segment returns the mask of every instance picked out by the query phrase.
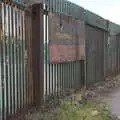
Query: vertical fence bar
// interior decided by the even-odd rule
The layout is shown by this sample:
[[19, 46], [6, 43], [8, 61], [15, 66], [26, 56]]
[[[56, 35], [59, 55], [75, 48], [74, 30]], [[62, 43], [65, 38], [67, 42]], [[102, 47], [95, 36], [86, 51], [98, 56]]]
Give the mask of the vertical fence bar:
[[58, 65], [60, 64], [56, 64], [56, 95], [58, 95], [58, 85], [59, 81], [58, 74]]
[[[45, 21], [46, 25], [45, 23], [45, 34], [46, 38], [45, 36], [46, 45], [46, 49], [45, 47], [46, 51], [46, 73], [47, 77], [46, 75], [47, 79], [46, 78], [47, 86], [47, 94], [49, 97], [50, 93], [50, 87], [49, 74], [49, 69], [48, 56], [48, 17], [45, 13], [45, 19], [46, 17]], [[47, 10], [47, 6], [45, 4], [45, 10]]]
[[52, 65], [54, 66], [54, 95], [56, 95], [56, 64]]
[[68, 85], [66, 85], [69, 90], [69, 63], [66, 63], [66, 76], [67, 74], [66, 79], [67, 80], [66, 83]]
[[3, 88], [2, 83], [2, 40], [3, 42], [2, 35], [2, 1], [0, 1], [0, 119], [2, 120], [3, 116], [2, 111], [2, 103], [3, 105], [2, 100], [2, 86]]
[[22, 77], [21, 64], [21, 60], [22, 62], [21, 58], [21, 54], [22, 50], [21, 49], [22, 47], [21, 42], [22, 44], [21, 40], [22, 42], [21, 33], [21, 10], [19, 10], [18, 19], [19, 23], [18, 21], [18, 30], [19, 40], [18, 38], [19, 42], [18, 41], [19, 45], [19, 70], [20, 74], [19, 72], [20, 86], [20, 92], [21, 90], [20, 99], [20, 108], [23, 108], [23, 100], [22, 102], [23, 98], [23, 90], [22, 86], [23, 88], [22, 83], [23, 85]]
[[[24, 10], [22, 14], [23, 14], [23, 19], [22, 17], [23, 21], [23, 43], [22, 44], [23, 48], [22, 46], [23, 52], [23, 64], [24, 70], [23, 68], [24, 72], [23, 76], [24, 80], [23, 78], [24, 82], [24, 101], [27, 101], [27, 104], [30, 105], [31, 100], [30, 96], [32, 91], [31, 88], [32, 90], [31, 85], [34, 84], [30, 82], [32, 81], [28, 79], [28, 73], [27, 69], [28, 65], [28, 52], [27, 48], [28, 44], [27, 43], [27, 39], [24, 38], [26, 38], [25, 29], [25, 20], [24, 15], [25, 17], [25, 13]], [[28, 30], [32, 30], [31, 29], [31, 25], [32, 23], [30, 21], [30, 15], [28, 18]], [[32, 35], [31, 31], [29, 31], [28, 41], [29, 40], [30, 42], [32, 38], [31, 37]]]
[[72, 88], [72, 84], [71, 73], [71, 63], [69, 63], [69, 87]]
[[66, 63], [64, 63], [64, 89], [67, 89], [66, 84], [67, 79], [66, 78]]
[[[29, 99], [29, 91], [30, 89], [29, 84], [29, 80], [27, 79], [26, 81], [26, 77], [27, 77], [24, 73], [24, 86], [27, 86], [26, 90], [25, 88], [26, 93], [25, 91], [26, 95], [24, 95], [24, 99], [26, 99], [26, 102], [28, 106], [30, 102]], [[29, 23], [30, 21], [28, 16], [27, 23], [28, 30], [27, 28], [28, 31], [30, 28]], [[25, 53], [24, 54], [25, 47], [25, 41], [23, 39], [23, 56]], [[28, 39], [30, 42], [30, 32], [28, 32]], [[24, 60], [24, 69], [26, 66], [25, 57]], [[25, 72], [26, 72], [25, 68], [24, 71]], [[27, 39], [26, 38], [26, 40], [27, 40]], [[32, 44], [32, 43], [31, 42], [31, 44]]]
[[[44, 16], [44, 34], [45, 48], [45, 74], [46, 78], [45, 82], [46, 86], [46, 97], [48, 94], [48, 77], [47, 72], [48, 68], [47, 70], [48, 66], [48, 65], [47, 61], [48, 63], [47, 58], [47, 46], [48, 48], [47, 43], [47, 37], [46, 33], [47, 29], [47, 18], [45, 14]], [[45, 9], [45, 8], [44, 7], [44, 9]]]
[[14, 92], [15, 94], [14, 83], [14, 64], [13, 60], [14, 62], [13, 54], [14, 56], [13, 52], [14, 54], [13, 41], [13, 8], [11, 5], [10, 14], [11, 18], [10, 23], [11, 27], [10, 25], [11, 36], [10, 40], [10, 44], [11, 54], [10, 52], [11, 60], [11, 64], [10, 62], [11, 66], [11, 84], [12, 90], [11, 88], [12, 92], [12, 101], [11, 104], [12, 102], [11, 106], [12, 110], [12, 115], [14, 113], [15, 105], [15, 96]]
[[9, 113], [7, 114], [11, 114], [11, 108], [10, 110], [11, 102], [11, 76], [10, 72], [11, 74], [10, 69], [10, 51], [9, 53], [10, 49], [10, 18], [9, 11], [10, 9], [8, 4], [7, 13], [7, 20], [8, 28], [7, 26], [8, 32], [8, 40], [7, 45], [8, 43], [7, 47], [8, 45], [7, 49], [8, 59], [7, 65], [8, 63], [8, 98], [9, 98], [8, 102], [8, 106], [9, 108], [8, 109]]
[[[25, 49], [25, 41], [26, 39], [29, 43], [30, 41], [30, 46], [31, 44], [31, 40], [29, 38], [30, 33], [31, 32], [27, 31], [26, 30], [27, 29], [28, 31], [28, 27], [29, 26], [32, 24], [28, 25], [29, 21], [30, 17], [29, 19], [29, 15], [24, 13], [24, 11], [22, 11], [21, 28], [22, 26], [21, 31], [22, 37], [21, 35], [22, 39], [21, 37], [21, 45], [22, 43], [21, 47], [22, 45], [21, 50], [21, 57], [22, 55], [21, 62], [22, 62], [21, 65], [22, 69], [21, 70], [22, 74], [21, 78], [23, 82], [22, 86], [23, 90], [23, 102], [24, 100], [23, 105], [24, 107], [26, 103], [27, 106], [28, 104], [28, 79], [25, 77], [25, 53], [24, 55]], [[29, 54], [30, 56], [30, 61], [31, 59], [31, 54]], [[25, 20], [25, 17], [24, 19], [25, 15], [27, 16]], [[30, 79], [29, 80], [31, 80], [32, 79], [30, 75]], [[29, 49], [30, 51], [31, 53], [31, 49]], [[26, 25], [26, 28], [25, 30], [25, 27]], [[29, 30], [31, 30], [30, 28]], [[30, 62], [31, 64], [31, 61]]]
[[6, 92], [7, 92], [6, 89], [6, 85], [7, 81], [6, 76], [6, 20], [5, 22], [6, 18], [6, 7], [4, 2], [3, 4], [3, 36], [4, 34], [3, 41], [3, 70], [4, 74], [3, 72], [4, 84], [4, 98], [3, 96], [4, 101], [3, 106], [4, 110], [3, 108], [4, 114], [4, 119], [6, 119], [6, 112], [7, 114], [6, 109], [7, 102], [6, 95], [7, 97]]
[[6, 71], [5, 69], [6, 77], [6, 108], [5, 106], [6, 112], [6, 116], [8, 116], [9, 110], [9, 103], [8, 90], [8, 80], [9, 82], [8, 73], [8, 59], [9, 61], [8, 54], [8, 23], [7, 18], [8, 20], [8, 13], [7, 15], [8, 11], [8, 6], [6, 3], [5, 8], [5, 30], [6, 28], [5, 33], [5, 50], [6, 48], [5, 53], [5, 67]]
[[19, 59], [18, 46], [18, 36], [19, 38], [18, 33], [18, 10], [16, 7], [16, 12], [15, 21], [16, 19], [15, 26], [16, 24], [15, 28], [16, 32], [15, 33], [16, 37], [15, 38], [15, 49], [16, 55], [15, 53], [16, 61], [16, 85], [17, 89], [16, 87], [17, 93], [16, 91], [17, 95], [17, 99], [16, 97], [17, 101], [17, 109], [21, 108], [20, 107], [20, 95], [21, 91], [19, 90], [20, 86], [19, 75]]
[[13, 11], [14, 19], [13, 17], [14, 21], [14, 42], [13, 40], [14, 46], [14, 64], [13, 62], [14, 66], [14, 70], [15, 82], [14, 86], [15, 90], [15, 111], [18, 109], [19, 105], [19, 101], [18, 94], [19, 96], [18, 91], [18, 82], [17, 77], [18, 79], [17, 68], [18, 70], [17, 66], [18, 62], [17, 64], [17, 59], [18, 59], [16, 55], [17, 55], [16, 44], [17, 46], [17, 11], [16, 10], [17, 8], [16, 7], [12, 9], [15, 11]]
[[4, 21], [4, 15], [3, 17], [4, 11], [4, 7], [2, 2], [1, 5], [1, 11], [2, 11], [1, 15], [2, 13], [1, 18], [2, 16], [1, 21], [1, 37], [2, 41], [1, 48], [1, 100], [2, 98], [1, 102], [2, 100], [1, 105], [1, 114], [3, 115], [1, 115], [3, 120], [4, 120], [4, 63], [3, 59], [4, 61], [3, 56], [3, 46], [4, 32], [4, 27], [3, 23], [4, 25], [3, 19]]
[[6, 8], [7, 14], [7, 19], [6, 17], [7, 25], [7, 74], [8, 84], [7, 88], [8, 86], [8, 114], [12, 113], [11, 112], [10, 106], [11, 102], [11, 80], [10, 67], [10, 51], [9, 53], [10, 49], [10, 19], [9, 12], [10, 8], [9, 10], [9, 6], [8, 4]]
[[[23, 101], [24, 92], [23, 79], [23, 72], [22, 74], [23, 69], [22, 64], [23, 64], [22, 60], [23, 62], [22, 58], [23, 60], [22, 49], [22, 41], [23, 37], [22, 39], [23, 34], [22, 31], [22, 27], [24, 27], [22, 24], [22, 10], [20, 10], [20, 17], [19, 30], [20, 39], [18, 40], [20, 40], [19, 45], [20, 43], [19, 48], [19, 50], [20, 54], [19, 52], [20, 56], [20, 64], [19, 62], [20, 66], [20, 74], [21, 88], [20, 86], [21, 92], [21, 108], [25, 107], [24, 106], [24, 99]], [[31, 29], [30, 28], [30, 30], [31, 30]]]
[[51, 89], [52, 93], [51, 91], [52, 95], [54, 90], [53, 85], [53, 64], [51, 64], [51, 73], [50, 71], [51, 75], [51, 80], [50, 78], [51, 82], [51, 87], [52, 91]]
[[65, 89], [65, 63], [63, 63], [63, 89]]
[[[29, 16], [31, 26], [30, 29], [31, 29], [30, 34], [30, 42], [32, 39], [32, 23], [31, 14], [30, 17]], [[33, 84], [33, 80], [31, 78], [32, 84], [32, 105], [33, 103], [33, 88], [34, 88]]]
[[63, 75], [63, 64], [61, 64], [61, 76], [62, 88], [62, 92], [63, 94], [64, 85], [63, 87], [64, 82]]
[[62, 84], [61, 79], [61, 64], [59, 64], [59, 73], [58, 71], [59, 79], [59, 89], [58, 89], [60, 93], [59, 94], [61, 95], [62, 86], [61, 88]]
[[69, 71], [70, 83], [70, 88], [72, 88], [72, 83], [71, 72], [71, 64], [69, 64], [70, 71]]

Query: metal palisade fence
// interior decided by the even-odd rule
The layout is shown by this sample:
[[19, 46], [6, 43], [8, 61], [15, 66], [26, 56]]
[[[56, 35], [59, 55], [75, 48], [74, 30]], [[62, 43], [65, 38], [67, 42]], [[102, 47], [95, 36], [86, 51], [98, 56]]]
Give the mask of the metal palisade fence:
[[28, 65], [27, 51], [27, 47], [25, 39], [27, 38], [29, 39], [30, 37], [29, 32], [30, 34], [29, 30], [27, 35], [25, 35], [25, 22], [27, 23], [29, 23], [29, 28], [30, 26], [30, 20], [27, 16], [25, 21], [25, 13], [23, 9], [19, 8], [18, 7], [18, 6], [10, 2], [9, 3], [4, 1], [5, 2], [0, 1], [0, 118], [1, 120], [8, 119], [7, 117], [10, 115], [14, 115], [16, 112], [30, 103], [30, 99], [33, 99], [29, 97], [29, 93], [31, 92], [31, 96], [32, 98], [32, 92], [29, 90], [31, 89], [32, 90], [32, 86], [29, 85], [33, 83], [30, 83], [28, 80], [28, 70], [27, 63]]
[[[104, 80], [104, 78], [112, 74], [118, 74], [120, 71], [120, 41], [120, 26], [114, 24], [110, 22], [91, 12], [84, 9], [79, 6], [65, 0], [39, 0], [43, 3], [32, 4], [26, 8], [21, 5], [19, 0], [15, 0], [15, 2], [5, 0], [3, 1], [0, 0], [0, 120], [6, 120], [17, 113], [22, 112], [27, 108], [32, 105], [41, 105], [42, 101], [53, 98], [53, 96], [58, 96], [63, 94], [65, 90], [72, 89], [80, 89], [86, 85], [90, 85], [98, 81]], [[31, 4], [34, 2], [31, 0]]]

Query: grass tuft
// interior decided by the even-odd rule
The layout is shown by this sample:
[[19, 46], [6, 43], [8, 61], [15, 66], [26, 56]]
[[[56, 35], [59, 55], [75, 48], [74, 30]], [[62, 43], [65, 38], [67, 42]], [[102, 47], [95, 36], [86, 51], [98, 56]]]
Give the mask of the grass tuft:
[[62, 101], [64, 102], [61, 102], [60, 109], [59, 115], [58, 113], [54, 120], [108, 120], [112, 117], [110, 112], [110, 108], [104, 104], [102, 103], [100, 103], [96, 101], [87, 101], [85, 105], [80, 105], [73, 102], [66, 101]]

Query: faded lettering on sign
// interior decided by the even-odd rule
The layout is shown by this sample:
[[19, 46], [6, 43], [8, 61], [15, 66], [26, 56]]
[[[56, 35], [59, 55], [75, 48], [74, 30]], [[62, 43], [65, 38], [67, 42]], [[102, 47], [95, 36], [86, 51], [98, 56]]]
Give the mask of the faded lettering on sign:
[[71, 61], [76, 61], [84, 59], [85, 55], [85, 25], [83, 21], [82, 20], [74, 19], [74, 18], [63, 15], [59, 15], [54, 13], [49, 13], [49, 59], [50, 63], [61, 63]]

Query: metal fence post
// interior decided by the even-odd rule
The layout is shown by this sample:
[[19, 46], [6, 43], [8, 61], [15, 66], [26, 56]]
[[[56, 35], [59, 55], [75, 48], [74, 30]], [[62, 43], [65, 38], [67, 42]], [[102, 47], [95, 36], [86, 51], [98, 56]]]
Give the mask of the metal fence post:
[[43, 93], [44, 87], [43, 89], [44, 83], [44, 49], [43, 32], [43, 11], [42, 13], [43, 8], [42, 4], [36, 4], [32, 6], [32, 59], [33, 73], [34, 89], [34, 101], [35, 105], [40, 105], [41, 101], [43, 97]]

